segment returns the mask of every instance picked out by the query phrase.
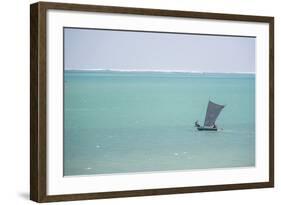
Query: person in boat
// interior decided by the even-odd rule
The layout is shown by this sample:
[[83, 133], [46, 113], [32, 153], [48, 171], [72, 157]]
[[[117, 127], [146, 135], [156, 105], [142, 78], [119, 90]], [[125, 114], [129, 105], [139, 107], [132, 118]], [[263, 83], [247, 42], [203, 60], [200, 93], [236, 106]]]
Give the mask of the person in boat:
[[217, 127], [215, 123], [213, 127], [214, 128], [216, 129]]
[[196, 120], [195, 125], [195, 127], [200, 127], [199, 122], [198, 124], [198, 120]]

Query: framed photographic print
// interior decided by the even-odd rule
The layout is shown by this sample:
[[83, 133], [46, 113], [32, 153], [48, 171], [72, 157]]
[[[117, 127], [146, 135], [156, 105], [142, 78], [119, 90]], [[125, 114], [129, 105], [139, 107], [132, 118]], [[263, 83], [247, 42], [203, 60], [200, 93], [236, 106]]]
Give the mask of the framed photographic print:
[[31, 5], [30, 33], [31, 91], [30, 180], [30, 199], [39, 202], [44, 202], [184, 193], [274, 187], [274, 17], [164, 10], [39, 2]]

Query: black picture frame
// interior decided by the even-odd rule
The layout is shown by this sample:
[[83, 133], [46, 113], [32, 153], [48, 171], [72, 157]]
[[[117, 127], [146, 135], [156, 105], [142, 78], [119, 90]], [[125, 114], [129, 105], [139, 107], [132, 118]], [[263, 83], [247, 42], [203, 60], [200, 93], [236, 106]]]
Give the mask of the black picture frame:
[[[30, 6], [30, 199], [37, 202], [45, 202], [92, 199], [139, 196], [171, 194], [231, 190], [274, 187], [274, 17], [227, 14], [167, 10], [135, 8], [117, 7], [60, 3], [38, 2]], [[230, 21], [259, 22], [266, 23], [269, 25], [269, 119], [269, 129], [269, 135], [264, 137], [269, 137], [269, 180], [264, 182], [233, 184], [199, 186], [191, 187], [184, 187], [137, 190], [91, 193], [79, 193], [63, 195], [47, 195], [47, 188], [47, 133], [46, 117], [47, 115], [47, 85], [46, 48], [47, 35], [46, 26], [46, 14], [49, 9], [55, 10], [93, 12], [145, 15], [163, 17], [195, 18], [202, 19], [212, 19]]]

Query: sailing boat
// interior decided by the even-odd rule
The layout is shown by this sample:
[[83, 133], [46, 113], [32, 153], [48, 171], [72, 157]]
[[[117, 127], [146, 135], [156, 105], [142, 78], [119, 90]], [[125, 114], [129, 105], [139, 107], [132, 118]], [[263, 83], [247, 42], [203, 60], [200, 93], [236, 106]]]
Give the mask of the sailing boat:
[[219, 115], [221, 111], [225, 106], [224, 105], [220, 105], [213, 102], [209, 100], [209, 101], [206, 113], [205, 119], [204, 126], [200, 126], [198, 123], [198, 121], [195, 122], [195, 125], [199, 131], [217, 131], [218, 129], [215, 123], [215, 122]]

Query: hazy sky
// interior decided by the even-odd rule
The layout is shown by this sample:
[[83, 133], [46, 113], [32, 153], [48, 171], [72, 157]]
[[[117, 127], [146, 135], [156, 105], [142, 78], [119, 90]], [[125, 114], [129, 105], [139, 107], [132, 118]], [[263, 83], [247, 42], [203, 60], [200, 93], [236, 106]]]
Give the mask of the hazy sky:
[[65, 69], [87, 69], [138, 70], [179, 70], [203, 72], [255, 72], [255, 38], [247, 37], [240, 37], [200, 35], [162, 33], [120, 31], [102, 30], [86, 29], [77, 29], [65, 28], [64, 33], [64, 41]]

